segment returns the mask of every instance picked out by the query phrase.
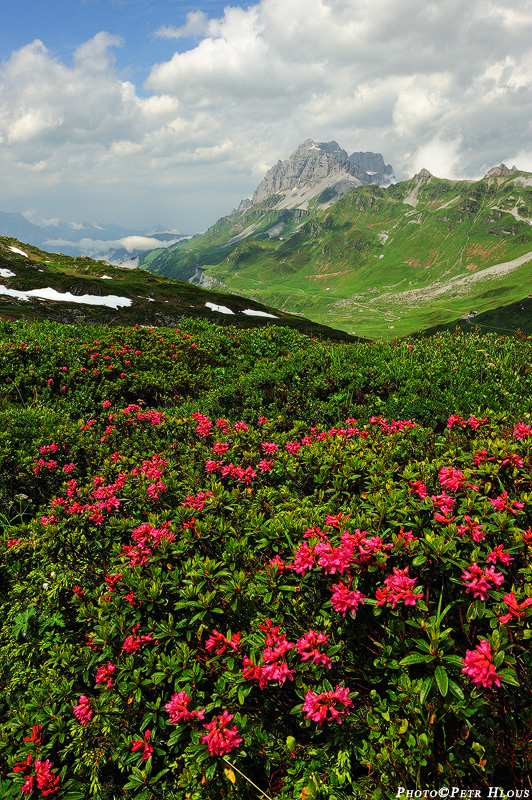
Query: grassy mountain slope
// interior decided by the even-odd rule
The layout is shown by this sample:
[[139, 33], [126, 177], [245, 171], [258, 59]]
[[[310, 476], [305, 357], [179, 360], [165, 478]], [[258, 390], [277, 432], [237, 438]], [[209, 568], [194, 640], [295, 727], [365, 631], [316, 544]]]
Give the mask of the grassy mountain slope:
[[477, 182], [440, 180], [422, 172], [410, 180], [386, 188], [361, 186], [324, 211], [316, 203], [305, 220], [291, 218], [281, 227], [280, 213], [257, 207], [222, 219], [204, 234], [149, 258], [148, 270], [189, 279], [196, 266], [206, 270], [207, 279], [286, 311], [304, 313], [311, 318], [365, 336], [391, 338], [450, 321], [474, 309], [481, 312], [522, 298], [532, 275], [532, 175], [513, 170], [507, 175], [489, 175]]
[[[301, 317], [288, 314], [237, 295], [193, 286], [187, 283], [153, 275], [144, 270], [119, 268], [87, 257], [76, 257], [47, 253], [38, 248], [7, 237], [0, 237], [0, 286], [0, 317], [7, 320], [24, 319], [32, 320], [44, 318], [72, 324], [93, 325], [103, 324], [122, 325], [174, 326], [186, 318], [193, 317], [246, 328], [265, 326], [269, 324], [282, 325], [313, 336], [320, 336], [333, 340], [344, 341], [353, 339], [343, 331], [337, 331]], [[79, 302], [72, 297], [70, 301], [45, 299], [33, 296], [25, 298], [9, 295], [8, 291], [23, 292], [34, 291], [45, 287], [80, 298], [84, 295], [105, 300], [111, 295], [131, 304], [115, 307]], [[242, 313], [247, 309], [268, 316], [256, 316]], [[232, 314], [221, 312], [220, 307], [232, 310]], [[210, 309], [205, 303], [212, 303], [217, 309]]]
[[513, 303], [500, 306], [472, 317], [463, 318], [441, 325], [426, 329], [419, 335], [430, 336], [443, 331], [454, 331], [458, 326], [464, 331], [477, 328], [484, 332], [493, 332], [503, 334], [510, 334], [518, 331], [527, 336], [532, 336], [532, 296], [529, 296]]

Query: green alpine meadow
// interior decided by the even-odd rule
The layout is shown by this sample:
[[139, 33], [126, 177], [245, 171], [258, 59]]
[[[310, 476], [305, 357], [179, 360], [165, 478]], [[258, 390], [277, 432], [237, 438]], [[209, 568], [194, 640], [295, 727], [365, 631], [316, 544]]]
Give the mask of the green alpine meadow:
[[439, 796], [522, 798], [532, 791], [532, 568], [532, 302], [529, 290], [532, 250], [532, 174], [500, 165], [479, 181], [448, 181], [422, 170], [409, 181], [394, 183], [393, 169], [379, 153], [346, 153], [337, 144], [306, 140], [287, 161], [271, 168], [252, 196], [204, 233], [146, 253], [137, 268], [43, 250], [7, 235], [0, 238], [0, 798], [73, 800], [377, 800]]
[[[323, 331], [300, 332], [269, 318], [258, 327], [186, 316], [173, 325], [43, 319], [51, 299], [10, 297], [35, 313], [0, 322], [0, 603], [0, 797], [75, 800], [238, 800], [341, 800], [428, 796], [442, 787], [522, 798], [531, 787], [532, 605], [532, 343], [529, 335], [455, 331], [389, 342], [335, 341]], [[126, 280], [107, 266], [85, 263], [92, 275], [84, 297], [127, 297]], [[54, 269], [36, 250], [12, 256], [9, 271]], [[500, 260], [515, 258], [528, 244], [497, 238]], [[64, 264], [61, 291], [71, 295], [82, 265]], [[392, 203], [366, 187], [348, 202]], [[149, 296], [164, 306], [166, 284], [152, 275]], [[87, 317], [96, 307], [77, 305]]]
[[[234, 291], [287, 312], [302, 313], [314, 321], [366, 338], [393, 339], [425, 329], [455, 323], [470, 312], [483, 313], [527, 298], [532, 272], [532, 174], [500, 165], [478, 181], [453, 181], [435, 177], [424, 169], [411, 179], [387, 186], [363, 185], [338, 198], [334, 185], [309, 201], [287, 209], [283, 194], [275, 193], [219, 220], [203, 234], [146, 255], [140, 265], [158, 274]], [[521, 316], [521, 326], [532, 330], [530, 315]]]

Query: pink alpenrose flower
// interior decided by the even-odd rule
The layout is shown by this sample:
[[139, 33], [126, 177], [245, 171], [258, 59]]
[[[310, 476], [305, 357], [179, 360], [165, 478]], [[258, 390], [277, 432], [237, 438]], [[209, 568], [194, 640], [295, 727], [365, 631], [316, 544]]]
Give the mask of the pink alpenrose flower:
[[326, 692], [316, 695], [310, 690], [306, 693], [304, 703], [302, 709], [306, 714], [306, 718], [317, 722], [319, 727], [326, 721], [331, 721], [335, 720], [338, 724], [342, 724], [342, 717], [350, 714], [348, 708], [354, 703], [349, 696], [349, 688], [345, 687], [337, 686], [335, 690]]

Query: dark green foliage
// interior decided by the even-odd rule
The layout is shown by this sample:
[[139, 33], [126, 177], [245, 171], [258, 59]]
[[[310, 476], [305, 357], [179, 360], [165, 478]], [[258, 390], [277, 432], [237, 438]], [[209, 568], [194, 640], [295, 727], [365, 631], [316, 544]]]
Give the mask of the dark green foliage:
[[[390, 344], [321, 342], [281, 327], [241, 330], [196, 320], [175, 328], [82, 328], [43, 323], [0, 323], [0, 491], [2, 534], [0, 541], [0, 792], [15, 798], [37, 760], [50, 762], [61, 799], [230, 800], [298, 800], [302, 798], [392, 800], [399, 786], [420, 789], [454, 786], [463, 790], [526, 786], [530, 770], [531, 621], [532, 469], [532, 380], [530, 339], [457, 334]], [[264, 686], [243, 670], [248, 662], [262, 666], [269, 618], [293, 646], [313, 630], [330, 638], [316, 649], [331, 665], [302, 659], [295, 645], [286, 651], [287, 680], [267, 679]], [[335, 549], [347, 531], [358, 544], [349, 569], [325, 569], [316, 550], [311, 569], [288, 569], [301, 545], [318, 546], [325, 536]], [[202, 739], [206, 725], [227, 709], [242, 741], [225, 755], [211, 755]], [[310, 697], [334, 692], [349, 689], [349, 714], [318, 724], [303, 710]], [[502, 685], [475, 686], [462, 663], [484, 641]], [[463, 570], [489, 567], [500, 544], [505, 554], [493, 566], [503, 582], [490, 583], [484, 599], [467, 592]], [[340, 582], [366, 596], [353, 617], [333, 608], [330, 598]], [[205, 709], [205, 718], [171, 722], [166, 705], [181, 691], [190, 698], [189, 710]], [[408, 603], [385, 598], [393, 571], [409, 568]], [[73, 710], [86, 697], [93, 713], [82, 725]], [[96, 682], [97, 669], [113, 664], [111, 685]], [[522, 609], [505, 621], [511, 592]], [[445, 482], [448, 468], [461, 471], [454, 487]], [[472, 536], [467, 517], [482, 525], [482, 535]], [[43, 795], [35, 784], [29, 800]], [[207, 645], [214, 630], [219, 645]], [[145, 743], [154, 748], [144, 762]]]

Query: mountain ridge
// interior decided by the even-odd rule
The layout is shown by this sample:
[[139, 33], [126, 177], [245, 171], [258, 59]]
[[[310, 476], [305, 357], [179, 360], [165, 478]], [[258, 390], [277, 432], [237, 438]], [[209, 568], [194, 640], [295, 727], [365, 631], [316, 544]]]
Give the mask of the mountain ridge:
[[282, 207], [278, 193], [222, 218], [201, 235], [185, 243], [149, 254], [143, 265], [157, 273], [205, 285], [207, 281], [289, 311], [301, 312], [309, 317], [361, 336], [392, 338], [456, 319], [476, 306], [485, 311], [501, 302], [515, 302], [527, 293], [524, 287], [532, 277], [532, 174], [502, 165], [493, 168], [479, 181], [436, 178], [424, 168], [411, 179], [383, 187], [365, 183], [337, 198], [321, 191], [304, 209], [300, 204], [291, 208]]
[[[318, 142], [309, 138], [299, 145], [289, 158], [272, 166], [257, 187], [248, 204], [255, 205], [275, 195], [279, 196], [277, 208], [305, 208], [304, 204], [321, 192], [343, 182], [351, 184], [350, 189], [365, 184], [387, 185], [395, 180], [392, 165], [385, 165], [381, 153], [354, 153], [350, 156], [333, 140], [329, 142]], [[307, 189], [306, 193], [302, 196], [297, 193], [301, 189]], [[314, 193], [307, 190], [316, 189]]]
[[89, 325], [174, 327], [187, 318], [196, 318], [219, 324], [245, 328], [273, 325], [291, 328], [307, 335], [338, 341], [352, 341], [356, 339], [343, 332], [308, 320], [303, 316], [289, 314], [233, 293], [222, 292], [160, 277], [143, 270], [113, 266], [104, 261], [97, 261], [86, 256], [76, 257], [46, 252], [11, 237], [0, 237], [0, 318], [8, 321], [45, 319], [75, 325]]
[[159, 226], [146, 231], [130, 227], [126, 228], [116, 223], [63, 222], [57, 219], [53, 224], [39, 225], [32, 222], [20, 212], [0, 212], [0, 236], [12, 237], [38, 247], [43, 246], [52, 252], [63, 253], [74, 257], [89, 253], [97, 259], [104, 258], [116, 264], [136, 256], [150, 248], [150, 245], [139, 247], [142, 239], [151, 238], [162, 243], [169, 240], [174, 242], [187, 237], [175, 231], [170, 232]]

